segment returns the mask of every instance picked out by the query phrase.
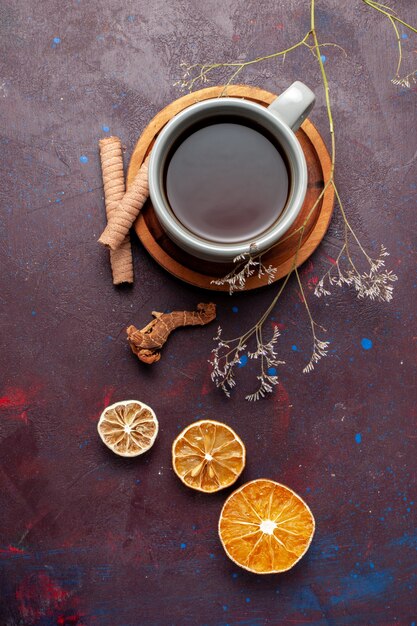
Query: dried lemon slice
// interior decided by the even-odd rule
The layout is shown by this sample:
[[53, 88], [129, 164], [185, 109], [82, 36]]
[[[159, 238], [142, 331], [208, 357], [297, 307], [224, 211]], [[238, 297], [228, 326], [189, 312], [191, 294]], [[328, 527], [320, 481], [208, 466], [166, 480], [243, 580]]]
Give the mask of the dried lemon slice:
[[128, 400], [115, 403], [107, 407], [103, 412], [100, 417], [97, 428], [100, 436], [105, 445], [109, 447], [113, 452], [121, 456], [128, 457], [133, 457], [142, 454], [151, 448], [156, 438], [158, 431], [158, 422], [154, 412], [150, 407], [141, 402], [133, 400]]
[[227, 487], [235, 482], [245, 467], [245, 446], [235, 432], [227, 425], [211, 420], [201, 420], [186, 427], [175, 440], [172, 449], [172, 459], [174, 471], [184, 484], [194, 489], [205, 492], [214, 492]]
[[306, 552], [312, 540], [315, 528], [314, 518], [308, 506], [297, 494], [287, 487], [269, 479], [257, 479], [244, 485], [231, 494], [224, 504], [219, 521], [219, 534], [221, 542], [229, 558], [242, 568], [258, 574], [267, 574], [283, 572], [293, 567]]

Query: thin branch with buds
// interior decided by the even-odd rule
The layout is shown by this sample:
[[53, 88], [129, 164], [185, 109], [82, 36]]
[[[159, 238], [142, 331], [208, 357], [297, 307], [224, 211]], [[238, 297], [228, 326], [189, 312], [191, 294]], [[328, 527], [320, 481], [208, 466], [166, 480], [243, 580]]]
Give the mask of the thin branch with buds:
[[[282, 294], [291, 275], [295, 273], [310, 324], [313, 341], [312, 356], [302, 372], [311, 372], [319, 360], [327, 355], [329, 343], [317, 337], [317, 329], [322, 327], [314, 321], [304, 291], [297, 267], [298, 252], [307, 223], [329, 186], [333, 187], [344, 224], [344, 242], [333, 265], [318, 282], [315, 291], [317, 297], [330, 295], [330, 287], [348, 285], [354, 288], [358, 297], [389, 302], [393, 296], [393, 284], [398, 276], [385, 268], [385, 258], [389, 255], [383, 244], [376, 258], [371, 257], [365, 250], [347, 218], [334, 178], [336, 155], [335, 131], [331, 105], [329, 85], [321, 53], [321, 47], [332, 46], [339, 48], [338, 44], [319, 42], [315, 24], [315, 0], [310, 0], [310, 30], [294, 45], [275, 53], [243, 62], [212, 63], [188, 65], [182, 64], [184, 71], [181, 87], [191, 91], [198, 82], [206, 83], [212, 71], [231, 68], [232, 72], [220, 95], [225, 95], [227, 88], [243, 69], [251, 65], [279, 57], [285, 58], [288, 53], [300, 47], [307, 47], [313, 54], [319, 64], [323, 84], [331, 145], [331, 164], [330, 175], [322, 191], [300, 227], [295, 232], [299, 234], [299, 241], [293, 264], [272, 301], [258, 321], [241, 336], [229, 340], [223, 339], [221, 327], [215, 339], [219, 343], [212, 351], [211, 363], [213, 368], [211, 376], [216, 386], [224, 391], [228, 397], [235, 384], [235, 368], [243, 363], [241, 359], [247, 349], [248, 341], [255, 339], [256, 349], [247, 353], [250, 359], [260, 359], [261, 371], [257, 377], [259, 384], [257, 391], [245, 397], [250, 401], [255, 401], [270, 393], [278, 382], [275, 368], [284, 363], [277, 359], [275, 348], [279, 335], [277, 327], [268, 343], [263, 340], [263, 326]], [[244, 289], [248, 278], [256, 274], [260, 278], [267, 275], [269, 284], [275, 280], [276, 268], [262, 264], [262, 256], [251, 250], [248, 254], [236, 257], [234, 269], [226, 276], [213, 282], [218, 285], [228, 285], [230, 293]], [[417, 34], [417, 29], [401, 19], [393, 9], [374, 0], [361, 0], [369, 7], [384, 15], [390, 22], [395, 32], [399, 55], [396, 74], [392, 80], [394, 84], [408, 87], [416, 80], [414, 71], [401, 79], [400, 70], [403, 58], [399, 24]], [[369, 265], [366, 271], [358, 271], [350, 249], [353, 241]], [[280, 239], [281, 243], [294, 233]]]
[[395, 75], [391, 80], [394, 85], [398, 85], [406, 88], [410, 88], [412, 83], [416, 83], [417, 69], [414, 70], [405, 76], [401, 76], [401, 70], [403, 59], [402, 39], [397, 24], [400, 24], [417, 35], [417, 29], [411, 25], [399, 18], [397, 12], [393, 9], [374, 0], [362, 0], [366, 5], [384, 15], [389, 21], [395, 33], [398, 51], [398, 60]]

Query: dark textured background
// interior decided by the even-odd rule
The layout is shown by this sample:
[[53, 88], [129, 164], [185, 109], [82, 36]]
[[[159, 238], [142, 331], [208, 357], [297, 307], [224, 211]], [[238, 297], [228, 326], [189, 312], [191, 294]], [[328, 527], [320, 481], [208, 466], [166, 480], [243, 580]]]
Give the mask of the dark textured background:
[[[311, 337], [296, 285], [292, 281], [273, 316], [281, 324], [280, 357], [286, 360], [277, 394], [255, 405], [244, 402], [244, 393], [253, 390], [255, 372], [250, 364], [239, 371], [239, 385], [229, 402], [210, 385], [208, 360], [214, 327], [184, 330], [172, 336], [159, 364], [147, 370], [130, 354], [123, 330], [128, 323], [145, 324], [152, 309], [191, 308], [208, 295], [174, 280], [160, 269], [134, 239], [136, 285], [118, 290], [112, 286], [107, 254], [96, 242], [105, 222], [97, 147], [98, 139], [110, 133], [121, 137], [129, 155], [142, 129], [156, 112], [180, 94], [174, 84], [180, 61], [228, 60], [273, 52], [299, 39], [309, 28], [308, 3], [300, 0], [154, 0], [2, 1], [0, 8], [1, 221], [0, 225], [1, 423], [1, 626], [34, 625], [135, 626], [145, 624], [260, 626], [264, 624], [416, 624], [416, 503], [415, 324], [415, 176], [415, 88], [408, 90], [389, 83], [396, 66], [396, 42], [389, 23], [359, 1], [317, 0], [317, 27], [321, 40], [341, 44], [348, 56], [332, 46], [324, 49], [337, 133], [337, 180], [350, 217], [367, 249], [376, 250], [381, 241], [391, 253], [387, 263], [400, 276], [391, 305], [358, 301], [350, 290], [337, 291], [328, 300], [314, 298], [311, 287], [340, 247], [341, 221], [336, 213], [325, 242], [302, 271], [315, 319], [327, 327], [332, 351], [309, 376], [300, 373], [310, 353]], [[259, 578], [236, 568], [224, 554], [217, 537], [217, 520], [225, 495], [204, 496], [185, 489], [171, 471], [170, 446], [178, 431], [196, 418], [222, 419], [235, 428], [247, 445], [248, 463], [243, 479], [265, 476], [284, 482], [304, 496], [315, 514], [318, 530], [308, 555], [289, 574]], [[134, 397], [153, 405], [160, 421], [160, 435], [151, 453], [136, 460], [117, 459], [101, 444], [96, 432], [96, 421], [105, 404]], [[328, 142], [327, 123], [318, 65], [307, 49], [299, 49], [282, 61], [256, 66], [241, 74], [242, 81], [278, 92], [295, 79], [305, 80], [319, 94], [311, 118]], [[219, 321], [228, 335], [242, 332], [267, 305], [277, 287], [234, 297], [214, 294]], [[404, 39], [405, 73], [416, 65], [416, 38]], [[395, 2], [403, 17], [416, 23], [414, 0]], [[373, 347], [365, 351], [361, 340], [370, 339]]]

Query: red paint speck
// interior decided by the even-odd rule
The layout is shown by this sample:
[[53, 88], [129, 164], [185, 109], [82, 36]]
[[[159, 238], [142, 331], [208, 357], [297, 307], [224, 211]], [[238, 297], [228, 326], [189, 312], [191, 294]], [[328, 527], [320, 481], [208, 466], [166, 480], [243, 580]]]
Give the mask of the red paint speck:
[[111, 401], [115, 391], [115, 387], [105, 387], [104, 391], [103, 402], [103, 408], [111, 404]]
[[56, 611], [68, 597], [71, 594], [61, 588], [59, 584], [42, 571], [25, 577], [17, 587], [15, 594], [21, 617], [26, 625], [32, 624], [44, 617], [53, 617], [56, 613]]
[[[112, 399], [116, 390], [116, 388], [112, 386], [104, 387], [102, 400], [97, 403], [95, 412], [89, 417], [92, 421], [96, 422], [103, 411], [106, 407], [112, 404]], [[82, 428], [81, 431], [82, 433]]]
[[236, 42], [239, 41], [240, 41], [240, 35], [235, 34], [235, 35], [232, 36], [232, 41]]
[[298, 291], [297, 294], [300, 302], [303, 304], [305, 303], [305, 300], [301, 291]]
[[58, 616], [57, 621], [57, 626], [69, 626], [73, 623], [75, 625], [79, 623], [80, 618], [80, 614], [75, 614], [73, 615], [66, 615]]
[[5, 389], [4, 395], [0, 396], [0, 411], [7, 412], [7, 417], [20, 420], [27, 424], [29, 420], [28, 411], [35, 398], [38, 394], [41, 388], [41, 386], [32, 385], [27, 389], [16, 387], [9, 387]]
[[23, 554], [25, 552], [24, 550], [11, 545], [9, 545], [8, 548], [9, 552], [14, 553]]
[[317, 277], [316, 275], [311, 277], [307, 280], [307, 288], [311, 291], [313, 291], [319, 281], [318, 275]]
[[29, 399], [24, 390], [17, 388], [7, 388], [7, 394], [1, 397], [0, 398], [0, 408], [15, 409], [21, 409], [27, 405]]
[[212, 367], [213, 366], [209, 365], [209, 372], [204, 381], [203, 382], [201, 389], [201, 394], [202, 396], [206, 396], [211, 392], [214, 387], [214, 385], [211, 380], [211, 375]]
[[277, 387], [274, 396], [274, 413], [277, 419], [277, 424], [275, 429], [274, 427], [274, 432], [280, 437], [286, 434], [289, 427], [291, 410], [289, 395], [282, 383], [280, 382]]
[[10, 555], [11, 554], [23, 554], [25, 553], [24, 549], [21, 549], [11, 545], [10, 545], [5, 549], [0, 549], [0, 554]]
[[278, 323], [272, 320], [270, 322], [270, 326], [273, 331], [275, 327], [278, 327], [279, 331], [282, 331], [286, 329], [286, 325], [282, 323]]

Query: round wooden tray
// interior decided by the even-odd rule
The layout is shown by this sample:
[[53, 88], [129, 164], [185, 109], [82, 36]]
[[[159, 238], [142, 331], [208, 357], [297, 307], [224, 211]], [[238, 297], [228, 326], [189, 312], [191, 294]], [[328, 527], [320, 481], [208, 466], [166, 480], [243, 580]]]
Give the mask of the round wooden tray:
[[[263, 255], [263, 263], [277, 268], [275, 281], [286, 275], [293, 268], [295, 254], [297, 254], [296, 265], [301, 265], [315, 250], [325, 235], [333, 212], [334, 196], [333, 186], [329, 185], [314, 210], [311, 209], [330, 177], [331, 169], [331, 159], [326, 147], [316, 127], [307, 119], [296, 134], [305, 154], [308, 170], [308, 187], [305, 201], [299, 216], [282, 242], [278, 242], [272, 249]], [[212, 263], [195, 258], [183, 251], [167, 237], [156, 218], [151, 202], [148, 200], [134, 225], [135, 230], [144, 246], [154, 259], [169, 272], [183, 281], [202, 288], [224, 291], [229, 290], [227, 285], [220, 286], [212, 284], [213, 280], [227, 274], [233, 266], [229, 264]], [[144, 159], [151, 150], [156, 137], [165, 124], [177, 113], [194, 103], [202, 100], [220, 97], [224, 89], [223, 85], [208, 88], [189, 94], [174, 101], [158, 113], [144, 130], [135, 147], [128, 167], [127, 186], [132, 182]], [[268, 106], [277, 96], [259, 88], [243, 85], [232, 85], [227, 88], [227, 96], [240, 97]], [[246, 281], [245, 290], [254, 289], [267, 284], [267, 276], [260, 278], [253, 276]], [[306, 222], [301, 243], [299, 228]]]

